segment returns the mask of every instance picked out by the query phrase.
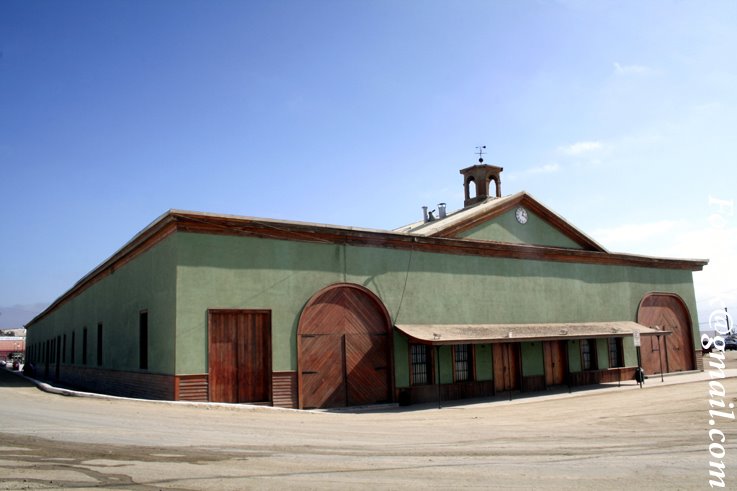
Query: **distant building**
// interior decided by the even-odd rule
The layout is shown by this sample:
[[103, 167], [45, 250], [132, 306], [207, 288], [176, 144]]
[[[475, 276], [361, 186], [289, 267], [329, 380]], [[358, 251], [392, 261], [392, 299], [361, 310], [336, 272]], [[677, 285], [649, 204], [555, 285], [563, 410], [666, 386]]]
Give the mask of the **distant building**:
[[28, 357], [34, 361], [38, 376], [100, 392], [157, 399], [261, 403], [294, 408], [334, 407], [397, 401], [401, 403], [486, 396], [509, 391], [542, 391], [555, 386], [591, 384], [632, 378], [637, 362], [632, 334], [641, 333], [643, 365], [647, 373], [701, 370], [692, 272], [702, 269], [707, 260], [665, 259], [610, 252], [524, 191], [502, 197], [500, 167], [481, 164], [462, 169], [465, 208], [448, 214], [443, 203], [435, 210], [424, 210], [423, 220], [396, 230], [376, 230], [173, 210], [165, 213], [74, 286], [28, 324]]
[[17, 354], [21, 354], [25, 352], [26, 344], [25, 336], [0, 336], [0, 360], [7, 361], [11, 359], [12, 355]]

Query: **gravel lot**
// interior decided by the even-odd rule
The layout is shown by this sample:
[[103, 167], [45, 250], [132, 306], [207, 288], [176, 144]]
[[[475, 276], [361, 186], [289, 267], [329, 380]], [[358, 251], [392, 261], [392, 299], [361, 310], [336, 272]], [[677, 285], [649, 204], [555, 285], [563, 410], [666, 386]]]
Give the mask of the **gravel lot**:
[[[0, 432], [0, 489], [201, 489], [236, 490], [253, 488], [348, 489], [368, 488], [635, 489], [704, 489], [709, 487], [709, 428], [719, 428], [726, 436], [726, 488], [737, 484], [737, 427], [734, 421], [718, 417], [715, 426], [710, 426], [708, 372], [647, 380], [642, 390], [630, 382], [619, 388], [588, 390], [535, 398], [438, 407], [396, 408], [358, 412], [313, 412], [219, 405], [194, 405], [64, 396], [44, 392], [17, 376], [0, 369], [0, 396], [3, 402], [3, 422]], [[737, 402], [737, 377], [723, 380], [727, 402]], [[737, 353], [729, 352], [728, 367], [737, 369]]]

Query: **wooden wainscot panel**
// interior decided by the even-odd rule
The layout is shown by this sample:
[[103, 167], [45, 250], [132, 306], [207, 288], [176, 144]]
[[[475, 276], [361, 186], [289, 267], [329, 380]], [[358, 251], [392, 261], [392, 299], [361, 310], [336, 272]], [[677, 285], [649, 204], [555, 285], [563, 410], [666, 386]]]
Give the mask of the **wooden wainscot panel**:
[[462, 382], [451, 384], [443, 384], [439, 387], [433, 384], [423, 385], [397, 389], [397, 399], [401, 405], [434, 402], [438, 401], [438, 391], [440, 394], [441, 401], [448, 401], [477, 398], [494, 396], [495, 392], [493, 381], [473, 381], [469, 382]]
[[625, 367], [621, 368], [614, 368], [601, 371], [600, 383], [607, 383], [622, 382], [634, 380], [634, 374], [637, 367]]
[[273, 405], [277, 407], [292, 408], [298, 408], [297, 375], [297, 371], [281, 371], [277, 372], [273, 372], [272, 380], [273, 394]]
[[194, 375], [180, 375], [176, 376], [176, 389], [175, 400], [189, 401], [204, 402], [208, 401], [208, 374], [196, 374]]
[[522, 376], [522, 391], [526, 392], [541, 391], [545, 390], [546, 386], [545, 379], [545, 375], [539, 376]]
[[175, 400], [175, 375], [156, 374], [145, 372], [120, 371], [89, 367], [65, 365], [62, 371], [63, 376], [58, 380], [77, 389], [118, 396], [158, 400]]
[[601, 372], [597, 370], [589, 370], [591, 371], [575, 372], [570, 373], [571, 386], [594, 385], [600, 383], [601, 376]]

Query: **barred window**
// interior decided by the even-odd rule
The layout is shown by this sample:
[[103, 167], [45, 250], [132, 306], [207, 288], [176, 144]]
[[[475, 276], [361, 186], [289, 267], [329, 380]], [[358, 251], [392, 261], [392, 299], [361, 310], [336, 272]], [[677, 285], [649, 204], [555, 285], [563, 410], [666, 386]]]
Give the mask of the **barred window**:
[[432, 383], [432, 374], [431, 359], [429, 355], [428, 345], [413, 344], [411, 347], [411, 381], [412, 385], [422, 385]]
[[622, 347], [622, 338], [608, 338], [609, 360], [609, 367], [612, 368], [620, 367], [624, 366], [622, 354], [623, 354]]
[[454, 372], [454, 381], [467, 381], [472, 379], [471, 362], [472, 355], [471, 357], [472, 350], [471, 345], [466, 344], [462, 345], [454, 345], [453, 348]]
[[581, 362], [583, 370], [593, 370], [597, 369], [596, 356], [595, 350], [596, 348], [596, 343], [595, 339], [583, 339], [580, 341], [581, 349]]

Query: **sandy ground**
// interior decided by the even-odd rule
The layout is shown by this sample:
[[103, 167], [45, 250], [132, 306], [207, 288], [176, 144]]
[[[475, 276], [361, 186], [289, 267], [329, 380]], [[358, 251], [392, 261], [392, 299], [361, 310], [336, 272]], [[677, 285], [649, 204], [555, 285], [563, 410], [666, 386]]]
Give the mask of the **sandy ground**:
[[[3, 372], [0, 377], [3, 422], [0, 431], [0, 489], [202, 489], [235, 490], [255, 488], [342, 489], [374, 488], [619, 489], [709, 489], [709, 428], [718, 428], [726, 434], [725, 479], [728, 489], [737, 485], [737, 427], [732, 419], [718, 418], [710, 427], [708, 372], [647, 380], [644, 390], [629, 382], [620, 388], [597, 389], [541, 397], [438, 407], [398, 408], [348, 412], [313, 412], [219, 405], [193, 405], [63, 396], [43, 392], [19, 377]], [[737, 377], [723, 380], [727, 402], [737, 402]], [[729, 353], [728, 366], [737, 369], [737, 353]]]

